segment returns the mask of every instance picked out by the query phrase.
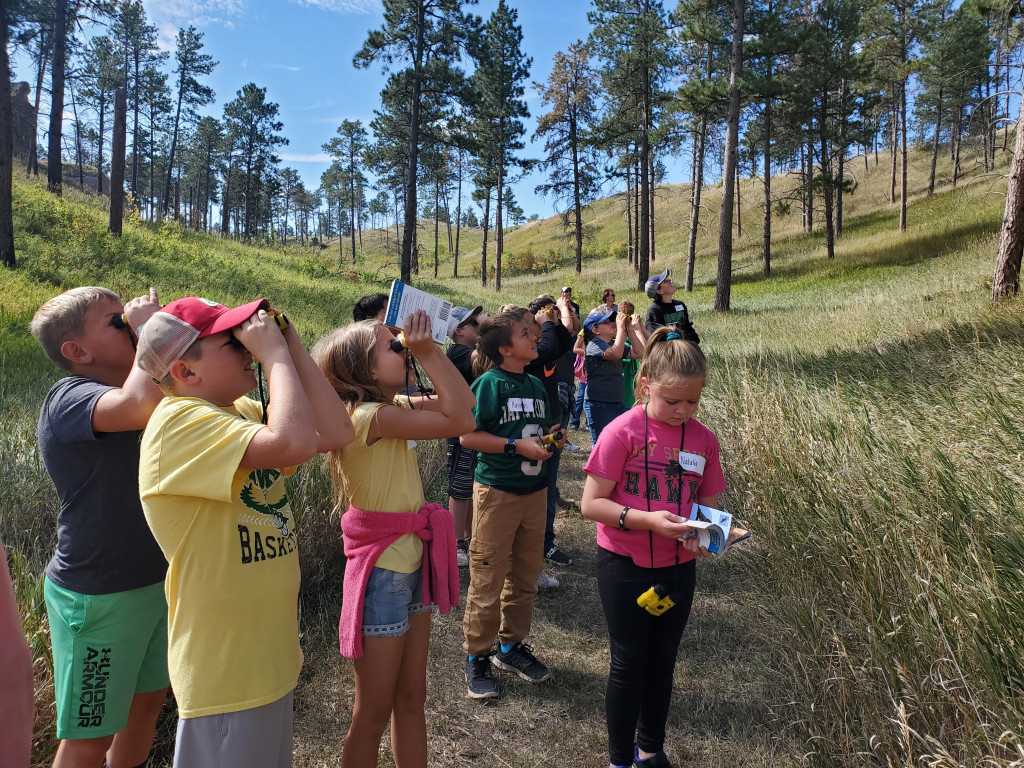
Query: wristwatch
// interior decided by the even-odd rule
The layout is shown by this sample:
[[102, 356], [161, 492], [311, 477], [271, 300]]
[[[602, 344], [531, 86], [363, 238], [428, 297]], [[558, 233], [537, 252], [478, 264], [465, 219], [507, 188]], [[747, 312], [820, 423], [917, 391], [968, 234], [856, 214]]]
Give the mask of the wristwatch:
[[513, 457], [517, 455], [516, 452], [516, 446], [514, 438], [509, 438], [503, 448], [504, 455]]

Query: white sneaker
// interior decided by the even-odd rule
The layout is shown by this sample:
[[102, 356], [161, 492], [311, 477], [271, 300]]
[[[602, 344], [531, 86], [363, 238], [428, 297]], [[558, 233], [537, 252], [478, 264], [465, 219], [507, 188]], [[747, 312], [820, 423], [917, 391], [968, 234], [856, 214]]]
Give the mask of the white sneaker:
[[457, 564], [459, 568], [465, 568], [469, 566], [469, 556], [467, 551], [461, 549], [457, 549]]
[[580, 451], [580, 446], [579, 446], [567, 441], [564, 447], [568, 452], [574, 454]]
[[545, 589], [557, 588], [559, 584], [558, 580], [554, 577], [542, 571], [538, 577], [537, 584], [538, 590]]

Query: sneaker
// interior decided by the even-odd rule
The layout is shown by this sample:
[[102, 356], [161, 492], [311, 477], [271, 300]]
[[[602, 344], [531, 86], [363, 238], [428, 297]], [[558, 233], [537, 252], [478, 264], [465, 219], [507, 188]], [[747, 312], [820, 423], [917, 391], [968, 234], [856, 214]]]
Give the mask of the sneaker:
[[456, 546], [457, 564], [459, 568], [464, 568], [469, 566], [468, 539], [456, 539]]
[[538, 590], [557, 588], [559, 585], [559, 581], [554, 577], [542, 571], [538, 577], [537, 584]]
[[503, 653], [500, 648], [491, 658], [491, 663], [498, 668], [517, 674], [521, 678], [530, 682], [542, 682], [548, 680], [551, 676], [551, 671], [532, 654], [532, 647], [522, 642], [514, 644], [507, 653]]
[[492, 675], [491, 662], [491, 657], [487, 655], [479, 655], [471, 659], [467, 658], [465, 672], [466, 681], [469, 698], [480, 699], [494, 698], [498, 696], [498, 686]]
[[564, 449], [568, 451], [569, 453], [574, 454], [581, 450], [580, 446], [579, 446], [567, 441], [564, 446]]
[[565, 499], [559, 495], [556, 501], [556, 506], [564, 510], [568, 511], [572, 511], [576, 509], [577, 505], [574, 501]]
[[638, 747], [634, 745], [634, 759], [633, 768], [673, 768], [667, 757], [663, 751], [659, 751], [649, 758], [645, 759], [640, 759]]
[[544, 559], [548, 562], [556, 565], [565, 566], [571, 566], [573, 562], [572, 558], [567, 555], [556, 546], [553, 546], [545, 552]]

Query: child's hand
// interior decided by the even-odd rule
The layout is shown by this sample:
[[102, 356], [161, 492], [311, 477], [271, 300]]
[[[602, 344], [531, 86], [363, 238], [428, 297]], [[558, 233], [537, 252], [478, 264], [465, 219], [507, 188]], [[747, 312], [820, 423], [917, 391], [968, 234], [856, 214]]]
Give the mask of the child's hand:
[[667, 538], [677, 539], [684, 536], [693, 529], [684, 524], [684, 518], [670, 512], [658, 510], [651, 513], [656, 516], [652, 529], [654, 533]]
[[418, 310], [407, 316], [403, 328], [403, 332], [407, 348], [416, 357], [424, 357], [439, 349], [431, 336], [431, 322], [430, 317], [424, 310]]
[[555, 446], [560, 449], [564, 447], [567, 441], [567, 438], [565, 430], [562, 430], [561, 424], [554, 424], [549, 431], [549, 435], [550, 434], [561, 431], [561, 438], [555, 442]]
[[684, 535], [684, 537], [680, 540], [684, 548], [688, 551], [700, 557], [709, 557], [713, 556], [711, 552], [704, 547], [701, 547], [699, 543], [699, 537], [692, 535]]
[[155, 287], [150, 287], [148, 296], [142, 296], [131, 299], [124, 307], [124, 316], [132, 330], [137, 330], [141, 325], [148, 321], [153, 314], [161, 308]]
[[625, 328], [627, 320], [626, 321], [627, 316], [619, 311], [616, 315], [616, 328], [618, 333], [623, 332]]
[[540, 461], [546, 460], [551, 457], [551, 453], [547, 451], [539, 437], [532, 437], [516, 439], [517, 455], [529, 460]]
[[286, 342], [280, 330], [274, 321], [265, 310], [260, 309], [248, 319], [234, 328], [232, 332], [236, 339], [244, 346], [257, 361], [265, 364], [278, 351], [283, 349], [287, 355]]

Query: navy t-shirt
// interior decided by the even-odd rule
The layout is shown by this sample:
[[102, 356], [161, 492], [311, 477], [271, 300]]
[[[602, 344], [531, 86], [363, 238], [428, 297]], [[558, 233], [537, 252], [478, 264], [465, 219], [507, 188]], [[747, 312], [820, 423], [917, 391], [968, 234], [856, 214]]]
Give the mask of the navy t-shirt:
[[461, 373], [468, 384], [472, 384], [475, 378], [472, 371], [472, 356], [473, 348], [462, 344], [454, 343], [447, 349], [446, 354], [449, 359]]
[[112, 433], [95, 433], [92, 428], [92, 414], [97, 401], [111, 387], [84, 377], [73, 376], [59, 380], [51, 389], [44, 401], [38, 427], [38, 437], [42, 458], [60, 499], [56, 552], [46, 568], [46, 575], [59, 587], [85, 594], [110, 594], [150, 586], [163, 581], [168, 566], [146, 522], [139, 497], [138, 483], [141, 430]]

